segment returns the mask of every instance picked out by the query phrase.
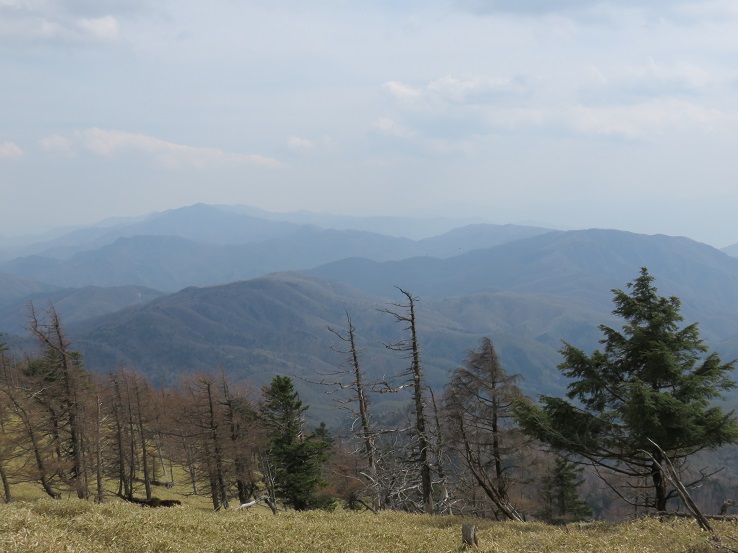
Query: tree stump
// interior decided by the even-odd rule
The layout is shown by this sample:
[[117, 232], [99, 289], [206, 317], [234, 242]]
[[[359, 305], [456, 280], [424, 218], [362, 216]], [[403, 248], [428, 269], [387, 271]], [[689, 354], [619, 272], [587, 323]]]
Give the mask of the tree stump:
[[462, 545], [465, 547], [471, 547], [476, 548], [478, 545], [478, 539], [476, 533], [476, 526], [472, 524], [463, 524], [462, 527]]

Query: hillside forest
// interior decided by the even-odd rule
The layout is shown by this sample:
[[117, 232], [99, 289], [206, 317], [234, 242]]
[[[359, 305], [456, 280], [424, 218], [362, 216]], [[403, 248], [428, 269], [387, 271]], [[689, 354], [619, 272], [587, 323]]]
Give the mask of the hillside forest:
[[[738, 438], [738, 421], [715, 401], [736, 386], [732, 376], [735, 362], [725, 362], [704, 344], [697, 325], [684, 322], [678, 297], [661, 297], [646, 267], [622, 289], [612, 290], [614, 324], [600, 325], [600, 347], [590, 353], [564, 341], [558, 370], [568, 384], [563, 394], [526, 397], [521, 388], [521, 374], [507, 372], [495, 350], [494, 336], [482, 337], [440, 387], [428, 385], [424, 365], [424, 338], [418, 319], [418, 299], [411, 291], [397, 288], [398, 301], [377, 308], [392, 326], [396, 338], [383, 344], [399, 369], [378, 377], [365, 369], [357, 337], [361, 332], [346, 309], [344, 325], [325, 328], [338, 362], [333, 369], [299, 377], [303, 383], [320, 388], [323, 402], [332, 401], [341, 414], [332, 425], [310, 424], [293, 376], [279, 373], [260, 387], [218, 369], [183, 375], [175, 384], [155, 383], [133, 369], [121, 366], [105, 374], [88, 365], [68, 337], [53, 303], [41, 310], [31, 304], [28, 325], [37, 353], [15, 356], [0, 340], [0, 474], [5, 502], [11, 502], [16, 485], [29, 482], [53, 499], [68, 495], [103, 503], [114, 497], [155, 506], [187, 501], [186, 495], [210, 497], [214, 511], [259, 501], [274, 511], [324, 509], [400, 510], [415, 513], [470, 515], [503, 520], [560, 522], [685, 509], [668, 466], [673, 466], [705, 512], [717, 512], [730, 490], [719, 473]], [[161, 500], [156, 494], [176, 482], [189, 490], [180, 500]]]

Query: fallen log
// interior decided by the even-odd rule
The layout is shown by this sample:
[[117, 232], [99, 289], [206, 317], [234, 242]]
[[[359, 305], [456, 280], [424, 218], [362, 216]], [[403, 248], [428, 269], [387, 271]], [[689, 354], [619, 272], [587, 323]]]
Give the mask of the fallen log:
[[[694, 514], [682, 512], [660, 511], [656, 512], [651, 514], [648, 516], [659, 517], [694, 518]], [[738, 521], [738, 516], [734, 515], [702, 515], [705, 519], [720, 521], [726, 521], [731, 522]]]
[[165, 507], [172, 507], [181, 505], [181, 501], [177, 500], [171, 500], [161, 499], [154, 497], [147, 499], [143, 499], [131, 497], [127, 497], [123, 496], [122, 499], [129, 502], [140, 505], [145, 506], [152, 508]]

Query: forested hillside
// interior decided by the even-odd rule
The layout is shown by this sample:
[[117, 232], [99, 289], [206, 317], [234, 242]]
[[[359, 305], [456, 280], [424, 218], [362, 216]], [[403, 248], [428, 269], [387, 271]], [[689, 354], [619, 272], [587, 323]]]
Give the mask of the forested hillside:
[[69, 324], [70, 333], [90, 365], [106, 371], [119, 365], [133, 366], [160, 381], [173, 381], [184, 371], [221, 367], [240, 377], [253, 377], [265, 382], [267, 374], [282, 373], [305, 375], [323, 371], [337, 363], [326, 326], [341, 327], [347, 309], [353, 316], [362, 345], [367, 350], [368, 370], [375, 375], [394, 370], [382, 345], [393, 338], [391, 323], [377, 311], [396, 299], [398, 285], [418, 296], [418, 320], [429, 381], [436, 386], [481, 336], [493, 336], [505, 365], [524, 376], [524, 388], [530, 393], [549, 392], [564, 385], [554, 374], [562, 339], [588, 349], [597, 346], [597, 324], [610, 319], [610, 289], [620, 286], [650, 260], [649, 270], [657, 277], [660, 291], [682, 297], [686, 318], [699, 322], [703, 337], [729, 358], [738, 331], [738, 321], [731, 312], [738, 299], [738, 261], [712, 248], [686, 239], [595, 230], [551, 233], [472, 252], [444, 260], [426, 257], [383, 263], [355, 259], [330, 264], [308, 272], [316, 278], [284, 273], [221, 286], [187, 289], [140, 306], [84, 323]]
[[[736, 477], [730, 468], [714, 479], [731, 451], [698, 457], [694, 454], [734, 443], [738, 437], [738, 421], [716, 401], [734, 387], [734, 362], [723, 362], [702, 340], [696, 325], [682, 326], [680, 299], [660, 296], [646, 268], [614, 296], [616, 321], [593, 332], [606, 336], [605, 352], [588, 353], [568, 344], [561, 353], [565, 361], [537, 379], [549, 395], [534, 400], [521, 387], [531, 377], [509, 370], [489, 337], [478, 338], [453, 367], [439, 372], [442, 358], [425, 355], [445, 342], [440, 327], [469, 341], [470, 337], [437, 313], [420, 309], [420, 299], [405, 289], [396, 289], [396, 298], [380, 307], [370, 305], [376, 299], [346, 287], [293, 274], [205, 289], [191, 288], [123, 312], [97, 319], [88, 334], [104, 339], [113, 357], [130, 347], [121, 337], [153, 347], [142, 353], [142, 361], [176, 351], [183, 367], [202, 351], [224, 362], [172, 372], [138, 372], [130, 360], [118, 361], [115, 368], [71, 343], [56, 309], [29, 307], [29, 326], [38, 353], [17, 358], [0, 341], [0, 419], [5, 430], [0, 441], [0, 476], [7, 502], [18, 484], [30, 481], [53, 499], [67, 493], [102, 503], [112, 495], [150, 507], [179, 505], [182, 500], [157, 498], [155, 487], [170, 488], [184, 479], [194, 495], [206, 495], [217, 512], [235, 501], [247, 507], [263, 502], [275, 514], [285, 509], [358, 509], [470, 515], [524, 522], [529, 518], [558, 522], [667, 509], [691, 500], [679, 486], [682, 477], [697, 485], [693, 494], [703, 508], [715, 513]], [[297, 378], [333, 398], [342, 415], [325, 421], [329, 403], [314, 392], [310, 399], [297, 388]], [[375, 317], [383, 322], [373, 329], [384, 350], [373, 353], [358, 331]], [[255, 350], [260, 353], [239, 371], [224, 364]], [[235, 329], [244, 320], [264, 333], [255, 337]], [[315, 368], [324, 348], [336, 358]], [[313, 327], [321, 326], [325, 339], [314, 343]], [[564, 375], [569, 398], [581, 402], [575, 406], [564, 401]], [[679, 474], [666, 471], [671, 458], [678, 463]], [[209, 337], [219, 341], [212, 351], [203, 349]], [[353, 296], [353, 310], [339, 303]]]

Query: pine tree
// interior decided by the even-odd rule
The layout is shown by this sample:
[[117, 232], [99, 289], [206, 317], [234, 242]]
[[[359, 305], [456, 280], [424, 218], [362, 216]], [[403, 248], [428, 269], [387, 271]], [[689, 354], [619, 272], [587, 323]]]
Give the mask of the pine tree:
[[664, 510], [673, 494], [660, 467], [664, 460], [662, 451], [678, 466], [690, 455], [705, 449], [712, 449], [738, 440], [738, 427], [733, 412], [727, 413], [712, 403], [724, 391], [736, 387], [731, 375], [735, 362], [723, 363], [717, 353], [709, 353], [700, 337], [696, 323], [681, 327], [680, 300], [675, 297], [660, 297], [653, 285], [653, 278], [644, 267], [639, 277], [628, 285], [630, 293], [614, 289], [615, 314], [625, 321], [620, 331], [601, 324], [603, 351], [596, 350], [590, 356], [566, 342], [561, 352], [564, 359], [558, 368], [571, 380], [566, 399], [543, 396], [540, 407], [520, 403], [517, 413], [521, 425], [529, 434], [547, 443], [555, 449], [569, 452], [606, 471], [612, 477], [605, 480], [616, 490], [623, 485], [646, 481], [646, 496], [634, 497], [621, 492], [620, 496], [634, 504]]

